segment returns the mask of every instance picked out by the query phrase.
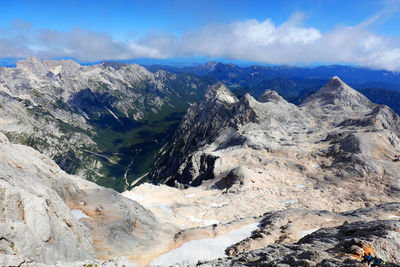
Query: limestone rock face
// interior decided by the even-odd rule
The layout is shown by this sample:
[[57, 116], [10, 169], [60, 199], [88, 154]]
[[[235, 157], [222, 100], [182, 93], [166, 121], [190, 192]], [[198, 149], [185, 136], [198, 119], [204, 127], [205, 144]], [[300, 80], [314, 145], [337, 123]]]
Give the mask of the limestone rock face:
[[275, 101], [276, 102], [282, 101], [283, 99], [282, 97], [278, 95], [275, 91], [268, 89], [259, 97], [258, 101], [262, 103], [271, 102]]
[[[226, 249], [227, 256], [233, 257], [204, 263], [204, 266], [276, 265], [289, 266], [313, 266], [319, 264], [323, 266], [353, 266], [359, 263], [360, 250], [373, 248], [379, 256], [394, 264], [399, 264], [397, 248], [400, 192], [398, 188], [400, 171], [399, 116], [386, 106], [375, 105], [345, 84], [335, 76], [320, 90], [299, 106], [290, 104], [274, 92], [267, 90], [258, 101], [248, 94], [235, 101], [219, 101], [217, 94], [210, 94], [200, 103], [190, 109], [182, 122], [175, 139], [163, 152], [152, 174], [156, 183], [164, 183], [178, 187], [173, 189], [163, 185], [142, 185], [132, 190], [133, 197], [166, 221], [189, 227], [209, 227], [209, 222], [215, 222], [218, 227], [245, 220], [261, 221], [260, 229], [255, 231], [252, 236]], [[218, 84], [210, 90], [214, 93], [222, 84]], [[157, 206], [168, 205], [169, 211], [161, 209]], [[330, 236], [326, 241], [322, 235]], [[344, 257], [335, 258], [338, 253]], [[319, 229], [315, 234], [308, 234]], [[210, 134], [205, 134], [207, 128]]]
[[1, 132], [5, 133], [11, 141], [28, 145], [38, 150], [56, 161], [62, 169], [72, 174], [76, 174], [95, 181], [104, 175], [102, 168], [105, 164], [103, 158], [98, 156], [102, 151], [101, 143], [95, 137], [100, 134], [96, 127], [110, 128], [112, 126], [117, 129], [124, 127], [129, 128], [131, 123], [143, 120], [147, 117], [159, 114], [162, 109], [174, 109], [177, 99], [193, 101], [192, 96], [203, 94], [204, 83], [197, 78], [187, 75], [179, 75], [160, 71], [156, 73], [149, 72], [145, 68], [135, 64], [112, 63], [108, 62], [90, 66], [83, 66], [71, 60], [64, 60], [54, 61], [35, 58], [29, 58], [18, 62], [15, 68], [8, 68], [0, 67], [0, 124]]
[[334, 76], [327, 84], [314, 94], [307, 99], [305, 101], [301, 106], [311, 106], [314, 108], [331, 109], [335, 110], [340, 109], [344, 110], [349, 109], [356, 111], [367, 111], [373, 108], [373, 104], [364, 96], [350, 87], [346, 84], [338, 77]]
[[[203, 146], [205, 143], [213, 141], [221, 130], [231, 125], [229, 120], [234, 113], [233, 109], [234, 105], [239, 100], [221, 83], [217, 83], [209, 88], [205, 95], [204, 99], [198, 104], [194, 104], [187, 112], [182, 121], [176, 134], [176, 141], [165, 153], [165, 157], [156, 162], [156, 166], [151, 175], [156, 182], [164, 181], [171, 185], [182, 183], [197, 185], [201, 184], [201, 180], [210, 178], [204, 177], [198, 180], [197, 176], [202, 175], [199, 173], [207, 173], [209, 177], [212, 177], [212, 166], [214, 165], [215, 157], [209, 156], [204, 154], [200, 151], [194, 154], [195, 150]], [[166, 178], [158, 181], [158, 177], [165, 177]], [[179, 178], [184, 176], [186, 180]]]
[[[117, 257], [145, 265], [150, 263], [154, 258], [191, 240], [222, 236], [245, 225], [260, 223], [259, 228], [248, 238], [225, 248], [228, 258], [198, 264], [205, 266], [275, 265], [286, 266], [356, 266], [365, 251], [372, 251], [391, 264], [399, 264], [400, 200], [399, 172], [400, 138], [400, 117], [387, 107], [374, 105], [334, 76], [329, 83], [300, 106], [291, 105], [274, 92], [267, 90], [258, 101], [248, 94], [238, 100], [223, 84], [218, 83], [209, 88], [202, 102], [191, 107], [183, 119], [172, 143], [163, 150], [151, 175], [155, 183], [166, 183], [174, 186], [143, 184], [121, 195], [112, 190], [101, 187], [75, 176], [66, 174], [49, 158], [29, 147], [10, 143], [5, 136], [0, 134], [0, 255], [0, 265], [11, 262], [16, 265], [35, 263], [71, 262], [72, 267], [83, 263], [103, 264], [120, 262]], [[93, 102], [98, 101], [89, 90], [80, 90], [81, 96]], [[113, 64], [102, 66], [118, 73], [126, 65]], [[34, 59], [21, 63], [20, 68], [29, 68], [30, 64], [39, 64]], [[94, 106], [80, 111], [86, 114], [98, 112]], [[52, 74], [63, 72], [57, 65], [52, 70]], [[78, 98], [72, 101], [72, 105], [81, 106]], [[46, 73], [38, 68], [32, 75]], [[72, 63], [68, 68], [80, 68]], [[22, 232], [31, 233], [26, 239]]]
[[[239, 100], [235, 99], [222, 84], [218, 83], [211, 88], [201, 103], [191, 107], [181, 123], [175, 139], [162, 153], [151, 175], [155, 183], [165, 183], [179, 187], [196, 186], [207, 180], [213, 180], [204, 184], [207, 188], [214, 185], [229, 192], [244, 194], [251, 194], [265, 200], [272, 207], [298, 207], [345, 210], [366, 205], [383, 203], [387, 201], [398, 201], [400, 196], [399, 185], [400, 125], [399, 116], [388, 107], [373, 104], [365, 97], [351, 88], [337, 77], [333, 77], [328, 83], [299, 106], [291, 104], [269, 89], [257, 100], [247, 94]], [[238, 178], [234, 170], [238, 170], [243, 166], [247, 171]], [[235, 186], [236, 181], [240, 181], [241, 186]], [[276, 206], [275, 200], [281, 204]]]
[[[59, 194], [53, 188], [61, 188], [60, 183], [68, 182], [68, 177], [63, 177], [65, 181], [52, 178], [58, 173], [52, 171], [59, 170], [55, 164], [49, 160], [40, 162], [47, 159], [30, 148], [8, 143], [1, 133], [0, 156], [0, 232], [1, 236], [0, 251], [4, 254], [18, 254], [35, 261], [51, 263], [58, 261], [65, 261], [91, 259], [95, 258], [95, 253], [92, 236], [87, 228], [75, 218]], [[45, 168], [48, 176], [42, 176], [40, 168]], [[70, 184], [69, 190], [75, 193], [77, 188]]]
[[[132, 200], [126, 198], [113, 190], [102, 187], [76, 176], [69, 175], [60, 169], [56, 163], [42, 154], [29, 147], [10, 143], [4, 135], [0, 133], [0, 258], [0, 265], [6, 264], [5, 261], [21, 259], [27, 262], [31, 261], [42, 263], [53, 264], [57, 262], [67, 262], [92, 260], [96, 258], [107, 259], [119, 256], [127, 256], [130, 260], [144, 264], [149, 262], [151, 258], [170, 246], [170, 240], [161, 236], [171, 236], [177, 230], [173, 227], [159, 222], [151, 212]], [[154, 235], [160, 238], [154, 239]]]

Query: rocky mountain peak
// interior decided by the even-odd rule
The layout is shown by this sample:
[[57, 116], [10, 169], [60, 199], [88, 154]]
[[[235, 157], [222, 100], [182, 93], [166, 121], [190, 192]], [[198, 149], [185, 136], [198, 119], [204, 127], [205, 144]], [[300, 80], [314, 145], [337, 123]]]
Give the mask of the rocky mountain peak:
[[346, 85], [339, 77], [335, 75], [336, 76], [331, 77], [331, 78], [328, 82], [327, 84], [332, 85], [330, 86], [337, 87], [344, 86]]
[[206, 63], [202, 65], [201, 65], [203, 69], [208, 71], [211, 72], [212, 72], [225, 67], [226, 65], [219, 62], [213, 62], [211, 61]]
[[70, 60], [42, 60], [36, 57], [28, 58], [27, 59], [21, 60], [16, 63], [16, 68], [24, 71], [25, 75], [31, 80], [35, 80], [35, 76], [40, 79], [45, 78], [49, 73], [55, 75], [59, 74], [61, 71], [70, 73], [74, 73], [79, 71], [82, 66], [78, 63], [74, 61]]
[[284, 101], [284, 100], [277, 92], [273, 90], [268, 89], [260, 96], [258, 101], [262, 103], [271, 102], [277, 102]]
[[320, 93], [329, 94], [334, 98], [336, 97], [337, 98], [341, 96], [353, 97], [357, 97], [361, 95], [361, 94], [341, 80], [338, 76], [334, 76], [329, 80], [327, 84], [320, 89]]
[[204, 98], [205, 101], [214, 100], [225, 103], [232, 104], [238, 102], [238, 100], [236, 96], [222, 83], [221, 82], [217, 82], [217, 83], [210, 87], [207, 91]]
[[40, 58], [36, 57], [32, 57], [30, 58], [26, 58], [28, 59], [21, 60], [16, 63], [17, 68], [33, 68], [39, 66], [43, 64], [43, 62]]
[[118, 70], [128, 65], [129, 64], [118, 62], [107, 61], [105, 62], [104, 62], [100, 65], [103, 66], [105, 68], [112, 68], [116, 70]]
[[350, 108], [354, 110], [363, 111], [369, 111], [373, 108], [373, 104], [366, 97], [355, 90], [341, 80], [338, 76], [334, 76], [328, 81], [329, 82], [314, 94], [309, 97], [301, 106], [312, 106], [313, 108], [317, 107], [333, 109], [337, 109]]
[[[123, 131], [125, 135], [136, 139], [126, 129], [132, 129], [133, 125], [145, 125], [144, 118], [155, 114], [160, 115], [157, 119], [162, 120], [171, 113], [185, 111], [190, 102], [198, 101], [212, 81], [184, 74], [175, 74], [164, 72], [157, 75], [138, 65], [113, 62], [82, 66], [73, 60], [42, 60], [38, 58], [28, 58], [18, 62], [16, 67], [0, 69], [0, 117], [1, 131], [7, 134], [11, 141], [31, 145], [56, 161], [63, 170], [94, 180], [101, 184], [103, 180], [100, 169], [120, 167], [123, 173], [128, 167], [126, 178], [118, 180], [112, 187], [120, 191], [127, 187], [137, 174], [130, 165], [118, 164], [92, 154], [88, 157], [82, 146], [92, 151], [102, 153], [107, 149], [119, 151], [119, 147], [125, 147], [129, 144], [121, 141], [115, 146], [104, 146], [92, 138], [97, 133], [101, 135], [100, 128], [107, 128], [113, 138], [118, 136], [113, 133]], [[153, 139], [152, 149], [154, 154], [162, 147], [158, 139]], [[137, 157], [153, 157], [149, 154], [138, 153]], [[176, 123], [181, 115], [173, 118]], [[219, 104], [214, 101], [209, 106]]]

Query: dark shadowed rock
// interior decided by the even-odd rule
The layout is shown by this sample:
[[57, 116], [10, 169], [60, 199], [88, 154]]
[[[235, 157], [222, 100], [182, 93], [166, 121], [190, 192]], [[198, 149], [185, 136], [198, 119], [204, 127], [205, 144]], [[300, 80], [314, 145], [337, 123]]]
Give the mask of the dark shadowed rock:
[[399, 266], [400, 260], [399, 241], [400, 243], [400, 221], [372, 221], [370, 222], [360, 222], [346, 223], [338, 227], [320, 229], [308, 235], [301, 239], [296, 243], [283, 245], [275, 244], [264, 248], [242, 253], [236, 256], [198, 264], [198, 266], [289, 266], [365, 266], [361, 263], [363, 254], [370, 252], [388, 263], [384, 266]]

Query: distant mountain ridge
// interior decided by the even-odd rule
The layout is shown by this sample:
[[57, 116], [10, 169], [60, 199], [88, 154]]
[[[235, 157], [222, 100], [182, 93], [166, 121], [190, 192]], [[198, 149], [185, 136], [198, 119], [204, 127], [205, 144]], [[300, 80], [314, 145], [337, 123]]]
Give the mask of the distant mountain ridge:
[[310, 95], [314, 93], [328, 81], [330, 77], [337, 75], [351, 86], [366, 95], [371, 101], [389, 106], [400, 115], [400, 108], [399, 104], [400, 98], [400, 73], [382, 70], [374, 70], [365, 68], [336, 65], [312, 67], [276, 66], [268, 67], [255, 65], [247, 67], [243, 67], [233, 64], [226, 64], [215, 62], [207, 63], [189, 67], [175, 67], [159, 65], [153, 65], [145, 67], [151, 71], [166, 70], [176, 73], [192, 73], [197, 75], [213, 77], [225, 83], [236, 96], [240, 97], [248, 93], [257, 98], [267, 89], [271, 89], [277, 92], [288, 101], [295, 104], [300, 104]]
[[212, 76], [223, 82], [228, 86], [234, 84], [239, 87], [244, 85], [251, 86], [265, 80], [270, 80], [276, 78], [282, 78], [295, 80], [300, 79], [322, 79], [327, 80], [331, 77], [336, 75], [348, 82], [350, 86], [360, 85], [362, 88], [371, 87], [381, 87], [391, 89], [400, 90], [400, 73], [383, 70], [375, 70], [366, 68], [336, 65], [332, 65], [312, 67], [280, 66], [263, 66], [255, 65], [247, 67], [241, 67], [234, 64], [225, 64], [217, 62], [210, 62], [190, 67], [174, 67], [159, 65], [146, 65], [147, 69], [153, 72], [160, 70], [165, 70], [176, 73], [191, 73], [203, 76]]
[[30, 58], [18, 62], [15, 68], [0, 67], [0, 118], [1, 131], [6, 134], [11, 141], [31, 146], [55, 160], [66, 172], [76, 174], [101, 184], [121, 191], [145, 178], [147, 170], [152, 163], [154, 155], [169, 139], [190, 103], [199, 100], [203, 95], [206, 89], [215, 79], [202, 78], [191, 74], [175, 74], [164, 71], [153, 73], [138, 65], [113, 62], [108, 62], [91, 66], [83, 66], [71, 60], [51, 61], [43, 61], [37, 58]]

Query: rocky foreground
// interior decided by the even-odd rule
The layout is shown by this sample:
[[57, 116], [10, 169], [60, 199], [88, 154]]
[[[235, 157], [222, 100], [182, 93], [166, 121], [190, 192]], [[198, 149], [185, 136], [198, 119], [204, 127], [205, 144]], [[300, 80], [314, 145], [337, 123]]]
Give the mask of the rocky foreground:
[[264, 248], [242, 253], [234, 257], [229, 257], [226, 259], [219, 259], [212, 262], [200, 263], [196, 266], [295, 266], [365, 266], [362, 262], [363, 257], [367, 252], [385, 259], [385, 266], [400, 266], [393, 262], [399, 262], [400, 225], [399, 221], [380, 221], [347, 223], [337, 227], [331, 228], [323, 228], [301, 239], [297, 242], [285, 245], [278, 244], [274, 244]]
[[177, 231], [176, 227], [165, 223], [161, 224], [151, 212], [132, 200], [125, 198], [113, 190], [98, 186], [79, 177], [66, 174], [52, 160], [29, 147], [10, 143], [4, 135], [0, 134], [0, 266], [18, 266], [23, 263], [36, 262], [46, 264], [52, 264], [58, 262], [67, 262], [93, 260], [97, 258], [108, 259], [120, 256], [127, 256], [131, 261], [143, 264], [148, 263], [156, 254], [160, 254], [171, 246], [169, 237]]
[[121, 194], [65, 173], [52, 160], [29, 147], [10, 143], [4, 135], [0, 135], [0, 266], [43, 266], [55, 264], [59, 266], [128, 266], [156, 264], [159, 256], [197, 240], [224, 236], [246, 225], [259, 224], [249, 236], [224, 248], [227, 257], [207, 261], [179, 263], [179, 258], [163, 265], [238, 266], [365, 266], [361, 261], [364, 254], [370, 252], [386, 261], [389, 267], [400, 263], [400, 183], [400, 117], [388, 107], [375, 105], [341, 81], [338, 77], [333, 77], [329, 83], [299, 106], [288, 103], [273, 91], [268, 90], [257, 100], [248, 95], [238, 100], [221, 82], [210, 88], [202, 102], [191, 107], [181, 123], [175, 139], [163, 150], [151, 175], [156, 183], [164, 183], [175, 186], [144, 184]]

